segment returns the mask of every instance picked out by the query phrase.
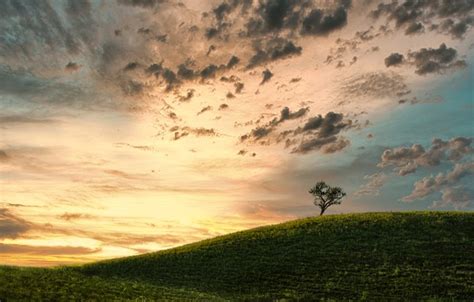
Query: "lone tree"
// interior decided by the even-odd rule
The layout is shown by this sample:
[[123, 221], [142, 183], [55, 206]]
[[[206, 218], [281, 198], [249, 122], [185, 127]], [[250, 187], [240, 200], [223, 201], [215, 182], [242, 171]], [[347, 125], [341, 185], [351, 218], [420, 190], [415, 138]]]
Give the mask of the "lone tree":
[[332, 187], [328, 185], [323, 181], [319, 181], [310, 189], [309, 193], [314, 196], [314, 204], [321, 209], [320, 216], [323, 215], [327, 208], [333, 205], [342, 203], [342, 198], [347, 194], [339, 187]]

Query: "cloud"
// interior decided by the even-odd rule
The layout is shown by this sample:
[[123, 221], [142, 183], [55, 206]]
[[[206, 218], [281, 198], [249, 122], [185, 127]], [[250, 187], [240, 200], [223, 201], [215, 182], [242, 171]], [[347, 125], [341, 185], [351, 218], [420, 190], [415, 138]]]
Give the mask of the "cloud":
[[413, 22], [406, 28], [405, 33], [406, 35], [410, 35], [417, 34], [424, 32], [424, 27], [422, 23], [418, 22]]
[[273, 77], [273, 73], [268, 69], [265, 69], [262, 73], [262, 80], [260, 84], [261, 85], [265, 84], [267, 82]]
[[207, 106], [203, 108], [196, 114], [198, 115], [202, 114], [213, 109], [212, 108], [211, 106]]
[[392, 96], [401, 96], [410, 93], [403, 77], [396, 73], [392, 72], [368, 72], [370, 73], [357, 74], [344, 80], [340, 86], [341, 95], [345, 98], [358, 98], [362, 97], [366, 98], [368, 96], [378, 98]]
[[360, 187], [359, 190], [354, 193], [354, 195], [359, 196], [370, 195], [374, 196], [378, 196], [380, 193], [380, 189], [385, 183], [388, 177], [385, 173], [381, 172], [380, 172], [369, 175], [365, 175], [363, 179], [367, 180], [367, 183]]
[[78, 87], [71, 84], [63, 83], [50, 79], [38, 77], [31, 73], [23, 70], [13, 70], [10, 66], [0, 65], [0, 94], [5, 95], [12, 96], [23, 101], [32, 103], [39, 102], [43, 104], [49, 104], [77, 106], [76, 102], [79, 97], [84, 95], [84, 92]]
[[326, 35], [331, 32], [337, 29], [341, 28], [347, 24], [347, 12], [345, 7], [340, 6], [332, 13], [325, 13], [319, 9], [315, 9], [310, 12], [308, 16], [303, 19], [302, 28], [302, 34], [321, 35]]
[[433, 139], [432, 144], [429, 150], [425, 150], [420, 144], [415, 144], [410, 147], [399, 147], [391, 149], [386, 149], [383, 153], [380, 161], [378, 165], [380, 167], [394, 166], [399, 175], [403, 176], [415, 172], [419, 166], [438, 166], [443, 160], [460, 161], [465, 155], [473, 153], [473, 146], [471, 148], [472, 138], [460, 137], [456, 137], [448, 141], [444, 141], [438, 138]]
[[77, 63], [73, 62], [68, 62], [70, 63], [66, 64], [65, 69], [66, 71], [73, 72], [78, 71], [81, 67], [82, 66]]
[[466, 33], [474, 24], [474, 17], [469, 16], [457, 21], [451, 19], [447, 19], [438, 25], [432, 25], [431, 28], [439, 32], [446, 32], [450, 34], [454, 38], [459, 39], [463, 39]]
[[393, 66], [397, 66], [403, 63], [404, 57], [402, 54], [397, 53], [393, 53], [386, 58], [385, 59], [385, 66], [388, 67]]
[[46, 118], [34, 117], [30, 115], [0, 115], [0, 125], [4, 125], [25, 124], [47, 124], [59, 122], [57, 120]]
[[460, 163], [456, 164], [452, 170], [448, 172], [444, 173], [440, 173], [436, 176], [428, 176], [423, 178], [415, 183], [412, 192], [408, 195], [402, 198], [403, 201], [410, 202], [420, 199], [423, 199], [435, 192], [441, 190], [454, 186], [462, 179], [473, 174], [474, 172], [474, 162], [468, 163]]
[[301, 108], [293, 113], [288, 107], [285, 107], [281, 110], [279, 118], [275, 118], [270, 121], [264, 126], [260, 126], [254, 129], [248, 134], [241, 137], [242, 141], [249, 139], [259, 140], [267, 136], [280, 124], [288, 120], [292, 120], [301, 118], [301, 117], [305, 116], [309, 109], [308, 107]]
[[91, 219], [95, 219], [96, 217], [92, 215], [88, 214], [80, 213], [71, 213], [65, 212], [65, 213], [59, 216], [59, 218], [66, 221], [79, 220], [87, 219], [87, 220]]
[[0, 208], [0, 239], [10, 238], [14, 239], [21, 236], [32, 228], [32, 224], [29, 222], [13, 214], [9, 209], [5, 208]]
[[328, 137], [316, 137], [309, 139], [305, 139], [296, 147], [292, 151], [292, 153], [298, 153], [305, 154], [311, 151], [320, 151], [323, 153], [334, 153], [340, 151], [351, 144], [347, 139], [342, 138], [338, 138], [335, 136], [330, 136]]
[[457, 51], [452, 48], [448, 48], [443, 42], [437, 49], [431, 48], [423, 48], [418, 51], [410, 52], [408, 54], [408, 62], [416, 67], [415, 72], [420, 75], [423, 75], [431, 73], [441, 73], [447, 70], [455, 68], [462, 68], [466, 66], [466, 62], [463, 60], [456, 60], [457, 56]]
[[[293, 149], [291, 153], [306, 153], [315, 150], [319, 150], [325, 153], [334, 153], [342, 150], [351, 144], [347, 139], [338, 136], [339, 132], [351, 126], [351, 121], [344, 121], [342, 113], [329, 112], [323, 117], [319, 115], [311, 118], [302, 126], [294, 130], [293, 135], [304, 134], [304, 139], [300, 142], [298, 146]], [[287, 140], [285, 145], [289, 146], [295, 143], [295, 140]]]
[[100, 247], [96, 249], [84, 247], [66, 246], [36, 246], [17, 244], [6, 244], [0, 243], [0, 254], [19, 254], [38, 255], [42, 256], [61, 255], [80, 255], [97, 253], [101, 251]]
[[160, 4], [167, 2], [166, 0], [118, 0], [117, 2], [122, 5], [139, 7], [144, 8], [154, 8], [158, 6]]
[[247, 34], [249, 36], [284, 30], [290, 30], [295, 32], [299, 32], [304, 35], [326, 35], [335, 30], [339, 29], [347, 24], [347, 11], [350, 6], [350, 1], [333, 1], [332, 9], [323, 10], [314, 6], [316, 5], [310, 1], [300, 0], [298, 1], [269, 1], [261, 2], [256, 11], [257, 13], [246, 23]]
[[256, 66], [261, 65], [265, 63], [277, 60], [284, 59], [296, 55], [300, 55], [302, 51], [302, 47], [297, 46], [291, 41], [286, 39], [280, 38], [275, 38], [265, 42], [265, 45], [254, 45], [255, 53], [250, 59], [247, 68], [252, 68]]
[[237, 65], [240, 61], [240, 59], [236, 56], [233, 55], [229, 60], [226, 66], [228, 69], [232, 68]]
[[237, 94], [241, 93], [244, 87], [244, 84], [240, 82], [236, 82], [235, 84], [234, 82], [235, 93]]
[[219, 136], [218, 132], [214, 129], [210, 128], [202, 128], [204, 127], [195, 128], [186, 126], [181, 128], [180, 128], [176, 126], [170, 129], [170, 131], [174, 133], [174, 140], [177, 140], [190, 134], [192, 134], [197, 137], [215, 136]]
[[470, 189], [462, 187], [455, 187], [451, 188], [449, 187], [442, 190], [441, 200], [434, 201], [431, 208], [447, 208], [452, 207], [456, 210], [474, 208], [474, 192]]
[[[377, 19], [383, 16], [387, 16], [388, 21], [394, 21], [396, 29], [405, 30], [405, 34], [409, 35], [420, 32], [427, 27], [431, 30], [436, 30], [441, 33], [450, 34], [456, 38], [462, 38], [464, 34], [473, 23], [472, 12], [474, 9], [474, 4], [471, 0], [441, 1], [436, 0], [430, 1], [418, 1], [407, 0], [403, 1], [393, 1], [389, 3], [380, 3], [375, 10], [371, 11], [371, 16]], [[454, 26], [458, 28], [453, 30]]]
[[339, 113], [329, 112], [323, 117], [319, 115], [309, 118], [304, 125], [296, 128], [282, 131], [272, 136], [276, 131], [277, 127], [286, 120], [298, 119], [306, 115], [310, 108], [302, 108], [295, 112], [291, 112], [287, 106], [281, 112], [279, 118], [274, 118], [263, 126], [256, 127], [249, 133], [240, 137], [241, 142], [259, 142], [263, 145], [285, 142], [285, 148], [296, 145], [291, 152], [302, 154], [317, 150], [323, 153], [334, 153], [342, 150], [351, 144], [347, 139], [338, 136], [341, 130], [351, 127], [352, 121], [348, 120], [344, 120], [343, 115]]

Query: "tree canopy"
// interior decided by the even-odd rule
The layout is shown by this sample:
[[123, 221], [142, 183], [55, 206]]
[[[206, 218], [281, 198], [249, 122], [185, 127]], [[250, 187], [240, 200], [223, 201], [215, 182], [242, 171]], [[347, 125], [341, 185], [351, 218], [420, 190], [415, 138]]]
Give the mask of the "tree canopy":
[[314, 199], [314, 204], [320, 208], [320, 216], [323, 215], [327, 208], [333, 205], [342, 203], [342, 198], [347, 195], [340, 187], [332, 187], [327, 184], [323, 181], [318, 181], [308, 192], [313, 195]]

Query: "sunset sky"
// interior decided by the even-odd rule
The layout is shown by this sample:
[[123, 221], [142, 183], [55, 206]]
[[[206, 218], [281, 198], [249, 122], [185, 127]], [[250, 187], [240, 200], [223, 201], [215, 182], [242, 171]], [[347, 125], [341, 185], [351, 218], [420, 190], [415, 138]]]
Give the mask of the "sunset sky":
[[249, 228], [318, 214], [307, 191], [318, 179], [341, 187], [348, 193], [342, 204], [328, 209], [328, 214], [375, 211], [436, 210], [474, 210], [474, 94], [474, 0], [397, 0], [392, 1], [358, 0], [68, 0], [4, 0], [0, 6], [0, 264], [44, 266], [79, 263], [159, 250]]

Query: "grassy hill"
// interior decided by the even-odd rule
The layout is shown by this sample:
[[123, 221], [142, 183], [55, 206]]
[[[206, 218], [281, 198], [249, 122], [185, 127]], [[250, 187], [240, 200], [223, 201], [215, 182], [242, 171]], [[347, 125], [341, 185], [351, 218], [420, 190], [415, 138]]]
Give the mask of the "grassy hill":
[[[164, 251], [137, 256], [98, 262], [82, 266], [57, 269], [16, 269], [7, 267], [0, 269], [0, 297], [22, 299], [28, 298], [28, 284], [37, 284], [35, 291], [37, 299], [63, 286], [67, 288], [66, 296], [72, 294], [75, 299], [129, 299], [138, 297], [167, 300], [259, 300], [263, 301], [281, 299], [306, 301], [311, 300], [473, 300], [474, 293], [474, 213], [415, 212], [411, 213], [379, 213], [338, 215], [303, 219], [281, 224], [244, 231]], [[25, 296], [15, 296], [15, 292], [23, 292]]]

